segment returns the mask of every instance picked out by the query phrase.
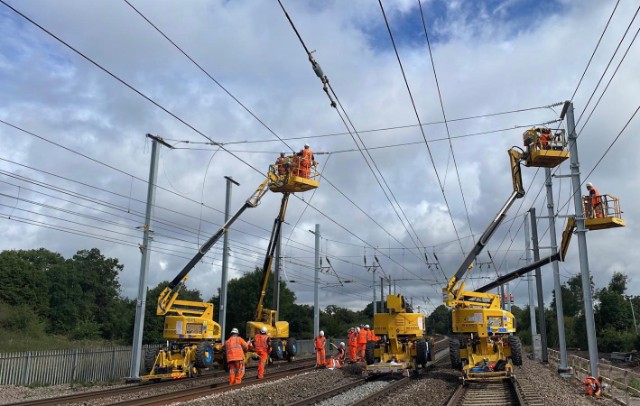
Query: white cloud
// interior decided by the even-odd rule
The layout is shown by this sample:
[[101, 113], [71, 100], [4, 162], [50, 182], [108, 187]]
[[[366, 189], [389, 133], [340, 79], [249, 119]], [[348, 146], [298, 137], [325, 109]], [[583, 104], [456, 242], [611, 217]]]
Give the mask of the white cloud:
[[[558, 108], [448, 123], [470, 221], [466, 213], [447, 140], [429, 142], [433, 163], [417, 127], [381, 132], [362, 131], [417, 123], [395, 55], [388, 44], [372, 43], [386, 35], [377, 3], [362, 2], [286, 3], [303, 39], [314, 53], [367, 148], [418, 141], [408, 146], [370, 150], [386, 182], [431, 256], [435, 252], [445, 273], [450, 276], [463, 257], [449, 214], [450, 210], [465, 251], [471, 247], [470, 228], [477, 238], [512, 191], [506, 149], [521, 142], [522, 128], [468, 138], [461, 135], [536, 123], [557, 118]], [[207, 139], [182, 124], [5, 8], [0, 11], [0, 91], [5, 97], [0, 107], [0, 118], [145, 180], [148, 175], [150, 148], [143, 134], [154, 133], [169, 139], [203, 142]], [[550, 104], [570, 98], [611, 10], [610, 5], [594, 1], [566, 3], [559, 12], [526, 27], [515, 26], [508, 18], [519, 2], [503, 2], [501, 7], [471, 16], [463, 2], [448, 2], [447, 18], [437, 18], [432, 27], [438, 38], [432, 45], [446, 115], [449, 119]], [[270, 3], [206, 1], [179, 4], [138, 1], [135, 5], [282, 138], [345, 132], [344, 125], [329, 103], [296, 37], [279, 8]], [[222, 142], [246, 162], [263, 172], [285, 146], [278, 142], [231, 144], [239, 141], [278, 140], [122, 2], [19, 2], [13, 5], [215, 141]], [[313, 276], [314, 237], [306, 231], [321, 223], [324, 256], [330, 256], [341, 277], [355, 281], [342, 288], [323, 289], [322, 301], [361, 309], [371, 296], [371, 276], [362, 266], [364, 252], [372, 262], [374, 246], [385, 271], [399, 279], [444, 279], [420, 261], [424, 251], [410, 253], [411, 239], [358, 151], [317, 156], [326, 177], [313, 199], [310, 192], [291, 198], [283, 234], [287, 239], [285, 266], [288, 278], [310, 284]], [[89, 226], [74, 226], [110, 241], [87, 238], [3, 218], [2, 249], [51, 248], [68, 257], [79, 250], [96, 246], [107, 256], [117, 257], [126, 265], [122, 277], [123, 292], [131, 297], [137, 293], [142, 216], [147, 184], [0, 124], [0, 157], [84, 183], [80, 184], [0, 161], [0, 169], [101, 200], [94, 203], [0, 175], [0, 181], [21, 184], [20, 196], [116, 222], [96, 231], [94, 220], [64, 215]], [[220, 150], [213, 158], [212, 146], [181, 143], [175, 146], [208, 150], [163, 150], [158, 179], [156, 230], [149, 285], [172, 278], [223, 220], [225, 174], [242, 183], [233, 189], [233, 211], [248, 197], [263, 178], [241, 161]], [[588, 233], [591, 266], [597, 286], [604, 286], [615, 269], [631, 274], [630, 294], [638, 294], [640, 283], [629, 264], [638, 263], [632, 244], [638, 237], [638, 172], [632, 151], [637, 151], [637, 118], [590, 177], [605, 192], [620, 196], [628, 228]], [[632, 49], [579, 141], [583, 181], [638, 105], [640, 54]], [[258, 208], [247, 210], [230, 232], [232, 252], [230, 276], [236, 277], [260, 265], [281, 198], [269, 193]], [[399, 34], [400, 53], [421, 121], [425, 123], [443, 119], [425, 44], [405, 43]], [[632, 15], [632, 5], [622, 3], [574, 101], [578, 117]], [[500, 229], [487, 248], [505, 271], [515, 268], [524, 256], [520, 215]], [[193, 270], [189, 284], [208, 298], [219, 288], [221, 243]], [[536, 204], [539, 216], [546, 216], [541, 174], [524, 167], [525, 186], [532, 185], [526, 197], [510, 210], [510, 219]], [[427, 308], [440, 303], [439, 285], [416, 281], [398, 285], [405, 293]], [[1, 215], [33, 217], [16, 209], [34, 209], [27, 202], [16, 203], [17, 187], [1, 182]], [[350, 135], [309, 139], [315, 151], [332, 152], [356, 148]], [[406, 18], [417, 12], [416, 2], [385, 2], [390, 13]], [[554, 193], [561, 206], [570, 198], [569, 181], [556, 179]], [[427, 140], [447, 138], [444, 125], [425, 126]], [[291, 284], [301, 302], [312, 303], [312, 292], [307, 285]], [[40, 208], [38, 221], [71, 227], [46, 215], [60, 216], [60, 212]], [[575, 243], [570, 260], [562, 267], [565, 276], [578, 271]], [[514, 283], [516, 298], [526, 299], [525, 283]], [[445, 204], [433, 166], [443, 183], [449, 208]], [[551, 272], [545, 272], [545, 290], [550, 298]], [[287, 141], [293, 150], [301, 147], [304, 139]], [[483, 268], [472, 271], [479, 276], [496, 274]], [[322, 274], [323, 283], [335, 283], [335, 276]], [[540, 235], [544, 234], [545, 220], [540, 220]], [[53, 194], [47, 197], [25, 188]]]

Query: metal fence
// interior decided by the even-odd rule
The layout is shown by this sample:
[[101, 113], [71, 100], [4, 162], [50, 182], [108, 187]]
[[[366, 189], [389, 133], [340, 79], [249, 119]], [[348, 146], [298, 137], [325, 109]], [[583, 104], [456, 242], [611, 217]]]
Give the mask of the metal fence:
[[[114, 347], [90, 348], [6, 353], [0, 353], [0, 385], [53, 385], [77, 382], [78, 383], [118, 381], [130, 375], [131, 355], [131, 346]], [[311, 354], [314, 350], [313, 340], [298, 340], [298, 354], [303, 355]], [[143, 345], [142, 354], [144, 354], [147, 348], [159, 348], [155, 345]]]

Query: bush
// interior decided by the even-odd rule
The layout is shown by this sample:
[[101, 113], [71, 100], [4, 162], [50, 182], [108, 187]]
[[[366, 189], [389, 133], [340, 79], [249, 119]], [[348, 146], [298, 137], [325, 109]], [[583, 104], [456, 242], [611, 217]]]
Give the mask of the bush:
[[0, 329], [6, 333], [8, 332], [12, 335], [28, 337], [43, 337], [45, 334], [45, 328], [44, 324], [30, 307], [26, 305], [11, 306], [0, 301]]
[[78, 322], [75, 328], [70, 332], [70, 338], [74, 340], [95, 340], [100, 338], [101, 334], [100, 325], [92, 320], [83, 320]]
[[610, 328], [606, 328], [598, 333], [598, 350], [604, 352], [631, 351], [634, 347], [636, 334], [629, 332], [621, 332]]

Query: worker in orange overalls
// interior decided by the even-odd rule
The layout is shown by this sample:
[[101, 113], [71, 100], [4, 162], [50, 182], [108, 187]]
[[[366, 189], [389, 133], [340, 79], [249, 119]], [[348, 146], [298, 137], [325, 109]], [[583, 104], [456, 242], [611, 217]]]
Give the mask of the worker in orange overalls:
[[267, 364], [269, 351], [271, 345], [266, 326], [262, 326], [260, 332], [260, 333], [255, 336], [253, 340], [252, 345], [259, 359], [258, 362], [257, 379], [263, 379], [264, 377], [265, 368]]
[[314, 340], [316, 356], [316, 367], [326, 367], [326, 348], [325, 350], [326, 339], [324, 336], [324, 331], [320, 330], [319, 335]]
[[331, 344], [335, 349], [336, 347], [336, 354], [332, 357], [331, 358], [329, 366], [330, 369], [337, 369], [341, 368], [341, 365], [345, 363], [345, 344], [346, 343], [342, 342], [337, 346], [331, 342]]
[[225, 341], [226, 361], [229, 368], [229, 385], [240, 384], [245, 373], [244, 356], [244, 352], [248, 350], [248, 343], [243, 338], [239, 337], [239, 332], [237, 328], [233, 328], [231, 331], [231, 337]]
[[365, 329], [364, 325], [361, 325], [358, 332], [358, 356], [361, 360], [364, 359], [365, 352], [368, 335], [368, 333]]
[[551, 129], [549, 128], [543, 128], [539, 131], [541, 131], [541, 133], [539, 137], [540, 149], [549, 149], [550, 147], [549, 143], [551, 139]]
[[598, 190], [594, 186], [591, 182], [586, 183], [586, 187], [589, 192], [590, 199], [589, 202], [590, 204], [588, 216], [590, 218], [603, 218], [602, 198]]
[[357, 355], [358, 339], [358, 335], [356, 331], [356, 330], [355, 326], [354, 328], [350, 328], [348, 334], [348, 338], [349, 358], [351, 362], [357, 362]]
[[371, 327], [369, 325], [365, 325], [365, 331], [367, 331], [367, 341], [372, 341], [377, 342], [379, 339], [375, 334], [374, 330], [369, 328]]
[[592, 376], [589, 376], [584, 379], [585, 390], [585, 394], [589, 396], [596, 397], [601, 397], [602, 377], [596, 378]]
[[278, 175], [283, 175], [287, 174], [289, 167], [288, 160], [284, 152], [280, 152], [280, 157], [277, 158], [276, 163]]
[[309, 144], [305, 144], [304, 149], [300, 152], [302, 153], [301, 158], [300, 164], [301, 170], [301, 176], [306, 178], [310, 178], [311, 168], [312, 164], [314, 163], [314, 159], [312, 151], [310, 149]]
[[294, 154], [291, 160], [291, 164], [290, 171], [293, 176], [302, 176], [301, 159], [302, 161], [302, 150], [300, 153]]

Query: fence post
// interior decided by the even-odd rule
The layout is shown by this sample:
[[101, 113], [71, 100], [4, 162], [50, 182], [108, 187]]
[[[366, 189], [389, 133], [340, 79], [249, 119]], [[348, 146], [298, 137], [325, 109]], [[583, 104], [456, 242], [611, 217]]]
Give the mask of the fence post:
[[72, 376], [72, 382], [75, 382], [77, 378], [78, 357], [78, 350], [77, 347], [74, 351], [73, 363]]
[[31, 384], [29, 374], [30, 376], [31, 356], [31, 350], [27, 352], [26, 364], [23, 373], [23, 380], [22, 378], [23, 385], [27, 385]]
[[112, 347], [112, 352], [111, 363], [110, 374], [109, 379], [112, 380], [115, 374], [115, 357], [116, 351], [115, 347]]
[[611, 383], [611, 389], [612, 387], [611, 393], [612, 401], [613, 399], [615, 403], [615, 382], [613, 374], [613, 366], [611, 363], [609, 366], [609, 379]]
[[627, 370], [626, 369], [624, 375], [625, 395], [625, 401], [626, 405], [629, 405], [630, 400], [629, 397], [629, 375]]

